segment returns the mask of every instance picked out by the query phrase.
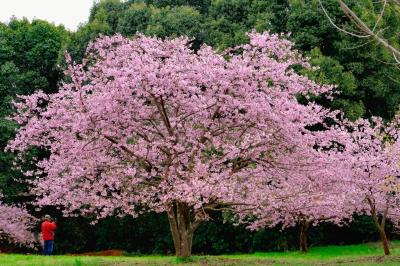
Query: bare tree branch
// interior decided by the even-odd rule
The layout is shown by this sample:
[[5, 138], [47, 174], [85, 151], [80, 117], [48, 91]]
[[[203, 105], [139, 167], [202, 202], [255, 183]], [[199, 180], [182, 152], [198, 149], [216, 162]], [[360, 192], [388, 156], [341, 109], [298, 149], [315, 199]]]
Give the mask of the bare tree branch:
[[368, 38], [371, 36], [365, 35], [360, 35], [346, 30], [341, 27], [338, 26], [329, 15], [322, 2], [322, 0], [319, 0], [320, 5], [325, 15], [328, 19], [332, 26], [333, 26], [338, 30], [352, 36], [360, 38]]
[[[354, 24], [363, 34], [358, 34], [344, 29], [336, 24], [333, 20], [329, 15], [322, 2], [322, 0], [319, 0], [319, 3], [325, 15], [328, 19], [331, 24], [337, 29], [342, 32], [349, 35], [360, 38], [369, 38], [374, 40], [392, 53], [393, 57], [397, 64], [400, 64], [400, 50], [392, 45], [384, 38], [380, 34], [381, 30], [377, 31], [378, 25], [382, 19], [389, 2], [387, 0], [383, 0], [383, 5], [378, 17], [372, 29], [351, 9], [349, 7], [343, 0], [337, 0], [338, 4], [339, 4], [341, 9], [344, 13]], [[400, 5], [400, 0], [391, 0], [392, 3], [396, 5]]]

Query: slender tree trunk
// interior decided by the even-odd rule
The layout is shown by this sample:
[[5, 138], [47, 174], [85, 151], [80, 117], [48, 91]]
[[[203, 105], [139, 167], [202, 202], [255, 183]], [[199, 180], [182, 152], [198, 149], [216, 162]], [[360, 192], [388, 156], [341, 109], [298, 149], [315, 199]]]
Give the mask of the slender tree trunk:
[[174, 244], [176, 255], [179, 258], [186, 258], [191, 256], [193, 235], [195, 230], [198, 226], [199, 222], [194, 220], [194, 214], [192, 209], [185, 204], [177, 202], [177, 203], [172, 203], [167, 212], [172, 236]]
[[390, 255], [389, 243], [383, 226], [383, 228], [379, 227], [381, 228], [378, 228], [379, 236], [380, 234], [380, 239], [381, 239], [384, 251], [385, 256], [386, 255]]
[[305, 220], [302, 220], [300, 224], [300, 241], [299, 248], [301, 252], [308, 252], [308, 240], [307, 231], [309, 227], [309, 222]]
[[382, 244], [385, 256], [386, 255], [390, 255], [389, 243], [385, 230], [385, 224], [389, 206], [387, 206], [383, 214], [382, 215], [382, 219], [379, 223], [379, 219], [376, 210], [375, 205], [373, 200], [369, 198], [367, 198], [371, 208], [371, 215], [374, 223], [378, 231]]

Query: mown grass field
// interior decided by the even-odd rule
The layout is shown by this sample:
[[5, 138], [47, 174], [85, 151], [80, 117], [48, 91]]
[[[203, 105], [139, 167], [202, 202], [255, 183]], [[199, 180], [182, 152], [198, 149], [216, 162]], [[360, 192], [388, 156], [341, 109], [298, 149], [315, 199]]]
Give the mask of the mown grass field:
[[108, 265], [117, 266], [144, 265], [183, 265], [187, 266], [208, 265], [226, 266], [231, 265], [308, 265], [349, 265], [353, 266], [358, 265], [386, 265], [396, 266], [400, 265], [400, 242], [392, 242], [392, 255], [384, 257], [382, 254], [382, 249], [379, 243], [375, 243], [347, 246], [336, 246], [318, 247], [312, 248], [308, 254], [304, 254], [297, 252], [286, 252], [282, 253], [276, 252], [235, 255], [205, 256], [193, 256], [190, 261], [186, 262], [177, 261], [176, 257], [168, 256], [137, 256], [133, 257], [129, 256], [110, 257], [88, 256], [58, 256], [46, 257], [35, 255], [0, 254], [0, 266], [79, 266], [83, 265], [94, 266], [104, 266]]

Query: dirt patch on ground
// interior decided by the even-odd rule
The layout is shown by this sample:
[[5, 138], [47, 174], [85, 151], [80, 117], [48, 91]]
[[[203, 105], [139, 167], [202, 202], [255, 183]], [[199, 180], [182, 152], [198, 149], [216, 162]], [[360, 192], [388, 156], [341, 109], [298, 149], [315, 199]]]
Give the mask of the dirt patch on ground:
[[77, 256], [123, 256], [124, 252], [123, 250], [114, 249], [110, 249], [110, 250], [99, 251], [95, 252], [89, 252], [77, 254], [68, 254], [66, 255]]
[[[284, 265], [294, 265], [293, 262], [287, 261], [284, 259], [263, 259], [257, 258], [245, 259], [241, 259], [217, 257], [210, 258], [206, 257], [206, 258], [197, 259], [195, 258], [185, 263], [180, 264], [184, 266], [253, 266]], [[344, 266], [369, 265], [397, 265], [400, 261], [400, 255], [391, 255], [389, 256], [365, 256], [357, 258], [339, 258], [324, 262], [314, 261], [299, 261], [299, 265], [316, 266], [335, 266], [339, 265]], [[160, 260], [145, 259], [144, 260], [127, 257], [123, 258], [119, 258], [118, 261], [101, 260], [97, 262], [99, 266], [157, 266], [169, 266], [176, 265], [176, 263], [170, 261], [168, 262]], [[114, 250], [106, 250], [102, 251], [77, 254], [68, 254], [74, 256], [124, 256], [124, 250]]]
[[396, 263], [395, 262], [400, 264], [400, 256], [397, 256], [391, 255], [389, 256], [370, 256], [357, 258], [349, 259], [340, 259], [334, 260], [330, 262], [320, 263], [310, 264], [313, 265], [324, 266], [345, 265], [376, 265], [392, 263]]
[[[176, 265], [189, 266], [268, 266], [277, 265], [276, 261], [270, 260], [266, 261], [266, 260], [243, 261], [239, 259], [211, 259], [213, 260], [205, 259], [200, 260], [177, 263], [175, 262], [149, 261], [139, 261], [125, 260], [127, 261], [122, 260], [117, 262], [113, 262], [105, 261], [99, 262], [99, 266], [172, 266]], [[279, 261], [278, 265], [288, 265], [292, 266], [294, 264], [288, 264], [280, 262]]]

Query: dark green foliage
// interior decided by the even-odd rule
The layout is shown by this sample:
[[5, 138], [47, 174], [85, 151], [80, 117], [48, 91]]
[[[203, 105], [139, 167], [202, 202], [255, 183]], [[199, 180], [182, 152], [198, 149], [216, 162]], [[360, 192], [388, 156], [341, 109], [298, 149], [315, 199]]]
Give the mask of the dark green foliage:
[[14, 136], [16, 125], [5, 118], [11, 114], [12, 108], [11, 102], [17, 94], [30, 94], [39, 89], [49, 93], [57, 90], [57, 86], [62, 74], [62, 70], [57, 66], [57, 62], [61, 53], [61, 49], [68, 38], [68, 34], [63, 27], [57, 27], [47, 22], [39, 20], [35, 20], [31, 23], [25, 19], [22, 20], [13, 19], [7, 24], [0, 23], [0, 190], [6, 197], [5, 201], [10, 201], [21, 200], [20, 194], [26, 190], [26, 184], [14, 181], [17, 178], [22, 178], [20, 172], [12, 169], [13, 155], [10, 153], [5, 153], [4, 149], [9, 139]]
[[[292, 38], [300, 50], [309, 51], [317, 47], [321, 53], [311, 53], [312, 56], [318, 56], [312, 60], [321, 67], [321, 71], [325, 73], [326, 82], [338, 84], [341, 94], [333, 103], [332, 107], [343, 109], [350, 118], [354, 119], [361, 116], [368, 117], [372, 115], [378, 115], [387, 119], [393, 117], [400, 102], [400, 83], [395, 77], [399, 76], [400, 70], [389, 63], [394, 60], [391, 54], [373, 41], [351, 37], [336, 30], [329, 22], [316, 0], [297, 0], [292, 2], [286, 25], [286, 31], [292, 32]], [[334, 21], [352, 31], [354, 27], [343, 14], [335, 0], [324, 1], [325, 7]], [[367, 21], [373, 26], [374, 19], [377, 15], [371, 13], [372, 1], [345, 1], [352, 7]], [[384, 33], [388, 36], [395, 36], [394, 32], [400, 32], [400, 15], [389, 8], [382, 21], [383, 25], [390, 29], [391, 33]], [[333, 69], [328, 64], [335, 64]]]
[[329, 56], [324, 56], [321, 52], [319, 48], [314, 48], [309, 53], [312, 65], [317, 66], [319, 69], [315, 71], [302, 71], [314, 80], [320, 83], [331, 84], [337, 85], [337, 94], [332, 102], [328, 103], [335, 109], [342, 109], [350, 119], [356, 119], [363, 116], [365, 112], [365, 108], [363, 102], [359, 99], [360, 95], [357, 91], [357, 85], [355, 75], [350, 71], [346, 71], [339, 61]]
[[254, 29], [260, 32], [267, 30], [278, 32], [284, 31], [283, 23], [287, 14], [286, 15], [287, 1], [269, 1], [255, 0], [251, 1], [241, 0], [213, 0], [209, 8], [209, 16], [206, 22], [207, 27], [206, 43], [218, 48], [223, 49], [245, 43], [248, 39], [245, 33], [253, 29]]
[[123, 15], [119, 20], [117, 28], [117, 31], [127, 36], [136, 34], [136, 32], [144, 32], [148, 26], [152, 13], [152, 8], [142, 3], [133, 4], [125, 11]]
[[201, 42], [203, 33], [202, 26], [203, 28], [202, 21], [203, 19], [201, 14], [197, 11], [191, 7], [184, 6], [182, 7], [178, 7], [158, 9], [153, 9], [153, 13], [149, 20], [149, 22], [145, 31], [146, 34], [151, 36], [168, 37], [187, 36], [196, 38], [196, 40]]
[[0, 41], [1, 45], [0, 62], [0, 81], [1, 103], [6, 95], [24, 94], [28, 94], [39, 88], [47, 92], [55, 91], [62, 72], [57, 66], [57, 61], [61, 51], [62, 46], [67, 37], [67, 33], [63, 27], [56, 27], [44, 21], [34, 20], [31, 24], [26, 20], [20, 20], [12, 19], [8, 25], [0, 24]]
[[215, 215], [212, 220], [202, 224], [195, 233], [193, 241], [193, 252], [201, 254], [221, 254], [235, 252], [241, 252], [243, 253], [252, 251], [252, 239], [254, 234], [247, 230], [243, 226], [235, 227], [230, 223], [224, 223], [220, 215]]
[[95, 249], [100, 250], [111, 249], [120, 249], [141, 254], [155, 253], [172, 254], [174, 253], [174, 249], [169, 229], [168, 221], [165, 214], [146, 214], [135, 219], [128, 217], [121, 218], [111, 217], [99, 222], [95, 227], [94, 237], [96, 238], [96, 245]]
[[99, 16], [103, 16], [104, 13], [105, 15], [105, 22], [109, 25], [113, 32], [117, 28], [118, 22], [120, 15], [124, 8], [124, 6], [121, 2], [120, 0], [102, 0], [98, 3], [94, 5], [91, 10], [89, 17], [89, 23], [91, 23], [99, 19]]
[[[303, 51], [308, 51], [318, 46], [324, 55], [332, 55], [332, 47], [335, 41], [339, 40], [345, 37], [333, 27], [325, 16], [318, 4], [318, 1], [312, 0], [300, 0], [296, 1], [291, 1], [290, 10], [287, 19], [284, 31], [293, 33], [292, 39], [296, 44], [297, 48]], [[338, 6], [336, 1], [324, 1], [325, 8], [330, 12], [334, 18], [335, 23], [339, 23], [343, 20], [343, 16]]]
[[[127, 216], [122, 218], [112, 217], [107, 218], [94, 225], [90, 225], [88, 220], [84, 218], [64, 218], [57, 212], [46, 210], [53, 217], [57, 217], [58, 227], [56, 234], [56, 254], [75, 253], [113, 249], [121, 249], [132, 255], [145, 254], [174, 254], [173, 245], [166, 215], [153, 213], [146, 214], [135, 219]], [[215, 214], [210, 221], [202, 224], [196, 232], [193, 241], [193, 253], [198, 254], [215, 254], [244, 253], [262, 251], [289, 251], [298, 249], [299, 231], [298, 227], [289, 228], [283, 231], [276, 228], [262, 230], [254, 232], [248, 230], [243, 226], [234, 226], [230, 223], [224, 222], [222, 214]], [[308, 232], [310, 246], [327, 245], [344, 245], [378, 240], [371, 218], [367, 216], [355, 217], [354, 222], [349, 226], [340, 227], [330, 224], [322, 224], [317, 227], [311, 227]], [[388, 232], [392, 232], [390, 224], [387, 228]], [[393, 234], [390, 238], [395, 239]]]
[[266, 229], [255, 232], [253, 239], [253, 247], [254, 251], [261, 251], [259, 252], [268, 251], [276, 251], [278, 252], [292, 250], [298, 250], [298, 238], [299, 232], [297, 228], [289, 228], [283, 231], [279, 231], [279, 229]]
[[[379, 241], [379, 235], [377, 234], [377, 230], [370, 216], [355, 216], [353, 221], [347, 226], [340, 227], [330, 224], [321, 224], [319, 227], [310, 229], [310, 233], [311, 245], [343, 245], [373, 242]], [[390, 241], [391, 240], [399, 239], [398, 232], [395, 231], [391, 223], [387, 223], [385, 226], [385, 230]], [[314, 239], [312, 234], [316, 234], [316, 233], [320, 235], [319, 239]]]
[[148, 5], [152, 5], [156, 7], [161, 8], [171, 6], [169, 7], [178, 6], [190, 6], [195, 8], [201, 12], [203, 13], [207, 13], [208, 12], [208, 8], [211, 2], [211, 0], [131, 0], [127, 1], [128, 5], [132, 3], [145, 3]]
[[60, 217], [57, 221], [57, 231], [55, 237], [55, 247], [54, 254], [76, 253], [80, 253], [90, 251], [96, 244], [96, 240], [93, 236], [94, 234], [95, 228], [88, 223], [88, 221], [82, 218], [66, 219], [60, 219]]

